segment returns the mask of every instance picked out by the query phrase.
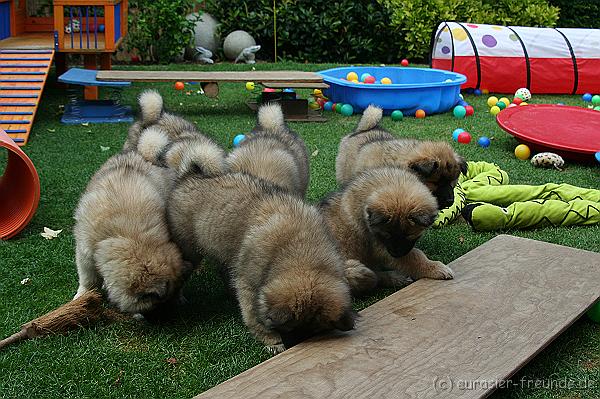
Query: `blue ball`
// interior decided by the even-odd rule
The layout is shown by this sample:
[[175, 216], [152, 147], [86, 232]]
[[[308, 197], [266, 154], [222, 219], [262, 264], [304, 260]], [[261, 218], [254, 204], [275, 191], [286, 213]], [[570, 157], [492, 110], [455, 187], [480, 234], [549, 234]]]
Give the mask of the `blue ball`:
[[459, 105], [463, 106], [464, 107], [468, 106], [469, 105], [466, 101], [462, 100], [460, 102], [459, 100]]
[[596, 160], [599, 162], [600, 162], [600, 152], [596, 152], [595, 155]]
[[98, 27], [98, 32], [104, 32], [105, 30], [105, 25], [103, 24], [99, 24]]
[[465, 130], [460, 128], [458, 128], [453, 131], [452, 137], [454, 141], [458, 141], [458, 136], [461, 134], [459, 133], [465, 132]]
[[363, 73], [360, 78], [360, 81], [363, 82], [364, 82], [367, 77], [372, 75], [368, 74], [370, 73]]
[[479, 89], [475, 89], [474, 92], [475, 95], [478, 96], [482, 95], [482, 91]]
[[323, 107], [324, 109], [325, 110], [330, 111], [332, 110], [333, 102], [329, 101], [325, 103]]
[[489, 138], [485, 136], [483, 136], [478, 139], [478, 145], [482, 147], [482, 148], [486, 148], [490, 146], [491, 142]]
[[246, 136], [243, 134], [239, 134], [235, 136], [233, 140], [233, 147], [239, 147], [242, 142], [246, 139]]
[[584, 102], [591, 102], [592, 100], [592, 96], [593, 98], [592, 94], [588, 93], [586, 93], [582, 95], [582, 98]]
[[294, 89], [290, 88], [286, 88], [282, 91], [285, 92], [293, 92], [291, 93], [295, 92]]

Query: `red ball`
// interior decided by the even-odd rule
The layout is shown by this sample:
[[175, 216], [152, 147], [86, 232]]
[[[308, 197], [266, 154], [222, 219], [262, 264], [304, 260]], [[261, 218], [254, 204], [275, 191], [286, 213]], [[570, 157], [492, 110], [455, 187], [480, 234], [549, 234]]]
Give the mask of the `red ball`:
[[470, 116], [474, 114], [474, 108], [472, 106], [468, 105], [466, 107], [465, 105], [466, 115], [466, 116]]
[[470, 143], [471, 139], [471, 135], [467, 132], [463, 132], [459, 134], [458, 137], [457, 141], [460, 143], [466, 144]]
[[517, 97], [515, 97], [512, 102], [514, 104], [518, 105], [522, 103], [524, 101], [521, 98]]
[[415, 114], [415, 117], [419, 119], [422, 119], [426, 117], [426, 114], [424, 110], [420, 109], [418, 109]]
[[364, 83], [371, 84], [375, 83], [376, 80], [374, 76], [367, 76], [364, 81]]
[[401, 65], [405, 67], [409, 65], [409, 61], [407, 59], [403, 59], [401, 62]]
[[179, 90], [179, 91], [184, 89], [185, 86], [183, 82], [177, 81], [179, 82], [176, 82], [174, 86], [175, 90]]

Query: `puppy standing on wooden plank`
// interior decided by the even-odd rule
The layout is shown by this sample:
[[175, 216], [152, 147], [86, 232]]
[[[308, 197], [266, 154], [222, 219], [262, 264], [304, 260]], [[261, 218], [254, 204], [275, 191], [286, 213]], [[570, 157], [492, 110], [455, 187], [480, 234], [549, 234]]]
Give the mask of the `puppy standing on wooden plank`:
[[231, 173], [215, 177], [206, 177], [187, 172], [176, 186], [169, 201], [169, 222], [175, 240], [181, 247], [196, 251], [198, 256], [208, 255], [227, 266], [245, 324], [253, 334], [273, 352], [279, 352], [312, 335], [327, 330], [337, 329], [345, 331], [354, 328], [354, 319], [349, 288], [343, 273], [343, 261], [323, 219], [316, 208], [305, 203], [296, 195], [268, 181], [243, 173]]
[[307, 190], [309, 182], [309, 167], [308, 152], [305, 144], [300, 136], [288, 128], [284, 121], [284, 115], [280, 105], [275, 102], [259, 107], [256, 126], [252, 132], [228, 157], [228, 164], [233, 172], [243, 172], [269, 181], [303, 198]]
[[372, 168], [388, 166], [405, 168], [417, 174], [421, 180], [429, 189], [437, 199], [440, 210], [454, 203], [454, 188], [461, 172], [466, 174], [467, 170], [466, 161], [456, 153], [448, 143], [443, 142], [396, 138], [390, 133], [379, 126], [382, 116], [382, 109], [371, 105], [365, 111], [355, 131], [342, 139], [336, 161], [336, 178], [339, 184], [345, 184], [362, 171]]
[[[441, 262], [428, 260], [424, 253], [414, 246], [426, 228], [432, 224], [438, 213], [436, 200], [425, 185], [412, 173], [400, 168], [384, 167], [369, 169], [358, 174], [339, 191], [331, 194], [320, 203], [320, 208], [344, 255], [348, 261], [345, 273], [354, 294], [360, 294], [370, 290], [376, 285], [398, 287], [406, 285], [411, 281], [406, 277], [414, 279], [424, 278], [443, 279], [453, 279], [452, 271]], [[365, 273], [363, 264], [375, 272]]]
[[135, 152], [129, 152], [116, 155], [109, 159], [92, 178], [80, 200], [75, 213], [76, 223], [74, 229], [76, 244], [76, 257], [79, 285], [75, 299], [94, 288], [104, 287], [108, 300], [124, 312], [135, 313], [146, 313], [163, 303], [178, 297], [181, 287], [191, 271], [191, 265], [183, 262], [180, 251], [170, 239], [166, 218], [166, 201], [170, 188], [174, 184], [172, 171], [151, 165]]

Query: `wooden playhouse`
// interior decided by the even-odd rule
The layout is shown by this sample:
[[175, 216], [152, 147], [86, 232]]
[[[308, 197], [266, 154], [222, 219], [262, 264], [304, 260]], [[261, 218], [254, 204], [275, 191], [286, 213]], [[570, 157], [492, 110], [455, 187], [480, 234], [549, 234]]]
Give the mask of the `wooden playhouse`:
[[[51, 63], [55, 60], [58, 76], [67, 69], [67, 57], [69, 53], [82, 55], [85, 69], [111, 69], [111, 56], [115, 51], [127, 32], [128, 0], [0, 0], [0, 128], [4, 129], [19, 145], [24, 145], [27, 141], [29, 133], [46, 80]], [[97, 87], [85, 87], [85, 99], [97, 99]]]

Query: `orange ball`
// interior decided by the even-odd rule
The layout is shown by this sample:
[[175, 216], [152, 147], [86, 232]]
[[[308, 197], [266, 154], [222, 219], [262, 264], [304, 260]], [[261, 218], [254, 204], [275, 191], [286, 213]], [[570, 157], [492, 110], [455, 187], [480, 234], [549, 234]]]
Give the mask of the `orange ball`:
[[179, 90], [179, 91], [184, 89], [184, 87], [185, 87], [183, 82], [177, 81], [179, 82], [176, 82], [174, 86], [175, 90]]
[[426, 114], [424, 110], [420, 109], [416, 111], [415, 116], [417, 118], [421, 119], [425, 118]]

